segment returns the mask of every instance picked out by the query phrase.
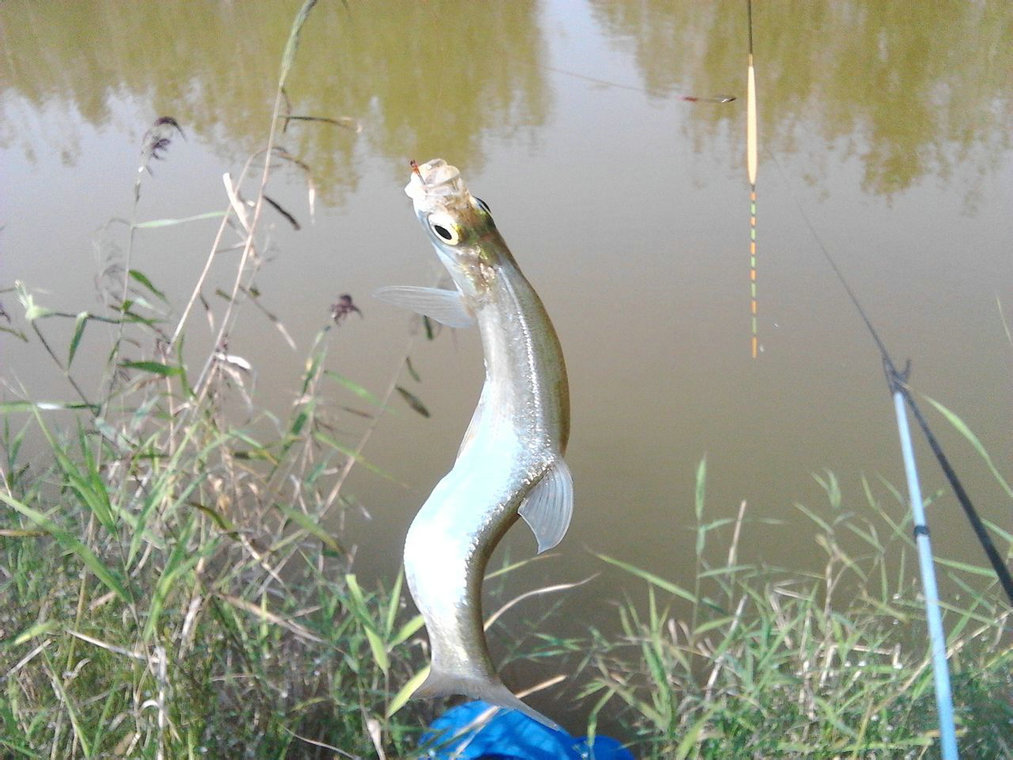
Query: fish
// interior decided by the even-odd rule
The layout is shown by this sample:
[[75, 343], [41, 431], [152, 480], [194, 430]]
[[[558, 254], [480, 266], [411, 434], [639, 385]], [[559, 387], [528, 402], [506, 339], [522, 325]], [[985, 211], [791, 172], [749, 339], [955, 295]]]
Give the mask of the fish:
[[415, 213], [452, 280], [453, 289], [397, 286], [381, 288], [374, 294], [382, 300], [409, 309], [454, 328], [478, 327], [484, 354], [485, 382], [451, 470], [439, 481], [409, 526], [404, 545], [404, 570], [409, 590], [424, 620], [429, 635], [431, 662], [430, 673], [412, 697], [427, 698], [459, 694], [516, 710], [555, 730], [559, 725], [523, 702], [503, 683], [492, 662], [483, 627], [481, 592], [487, 563], [496, 545], [520, 517], [533, 530], [539, 554], [560, 543], [571, 521], [574, 497], [571, 472], [563, 458], [569, 437], [570, 417], [568, 382], [561, 346], [543, 303], [521, 271], [496, 226], [488, 206], [470, 193], [457, 168], [438, 158], [422, 164], [414, 164], [405, 192], [413, 201]]

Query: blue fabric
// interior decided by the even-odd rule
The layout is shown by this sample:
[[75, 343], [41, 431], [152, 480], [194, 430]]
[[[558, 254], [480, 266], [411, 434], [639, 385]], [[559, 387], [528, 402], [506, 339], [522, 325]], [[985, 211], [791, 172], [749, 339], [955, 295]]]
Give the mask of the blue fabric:
[[516, 711], [500, 708], [487, 720], [478, 727], [468, 727], [492, 706], [482, 701], [473, 701], [451, 709], [435, 720], [421, 739], [421, 746], [434, 745], [425, 756], [434, 760], [560, 760], [634, 760], [633, 755], [614, 739], [607, 737], [597, 737], [589, 747], [586, 737], [575, 738], [561, 730], [555, 731]]

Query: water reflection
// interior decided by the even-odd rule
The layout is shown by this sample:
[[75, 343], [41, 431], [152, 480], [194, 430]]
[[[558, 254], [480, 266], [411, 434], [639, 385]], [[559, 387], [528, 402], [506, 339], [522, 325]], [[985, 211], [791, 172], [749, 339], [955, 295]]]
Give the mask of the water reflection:
[[[260, 147], [278, 76], [278, 64], [297, 4], [266, 1], [237, 3], [113, 3], [91, 0], [86, 2], [4, 5], [3, 37], [6, 51], [0, 146], [18, 145], [31, 158], [40, 150], [60, 151], [71, 164], [76, 158], [81, 122], [99, 127], [111, 121], [110, 96], [125, 93], [177, 119], [189, 133], [213, 144], [215, 152], [240, 161]], [[544, 47], [533, 0], [491, 4], [456, 3], [448, 0], [417, 3], [386, 2], [319, 5], [305, 28], [287, 92], [293, 113], [337, 118], [348, 115], [366, 123], [364, 135], [376, 152], [391, 157], [391, 174], [401, 181], [406, 156], [439, 155], [450, 145], [458, 162], [474, 167], [482, 165], [482, 140], [490, 132], [539, 126], [546, 118], [548, 99], [540, 71]], [[335, 201], [358, 184], [353, 140], [339, 127], [292, 122], [281, 142], [313, 168], [323, 200]], [[32, 112], [12, 105], [16, 95], [35, 113], [56, 105], [63, 112], [52, 117], [61, 127], [41, 134], [31, 128]]]
[[632, 55], [642, 77], [645, 89], [654, 97], [665, 97], [681, 91], [691, 82], [696, 93], [701, 95], [727, 91], [737, 86], [741, 78], [745, 34], [744, 3], [681, 3], [590, 0], [593, 17], [616, 48]]
[[[994, 169], [994, 157], [1011, 146], [1013, 104], [1007, 79], [1013, 67], [1013, 47], [1006, 44], [1011, 14], [1009, 3], [872, 4], [857, 2], [820, 3], [778, 0], [759, 4], [754, 15], [761, 132], [770, 151], [780, 156], [796, 150], [802, 122], [829, 143], [842, 139], [862, 159], [864, 191], [890, 196], [931, 173], [949, 178], [959, 166], [978, 175]], [[265, 0], [238, 4], [120, 3], [86, 0], [67, 3], [4, 3], [4, 97], [0, 105], [0, 146], [18, 145], [27, 156], [53, 149], [74, 163], [80, 138], [77, 118], [95, 127], [111, 121], [110, 95], [127, 93], [178, 119], [222, 154], [239, 160], [258, 148], [294, 6]], [[331, 117], [351, 116], [367, 123], [365, 138], [377, 152], [394, 158], [390, 171], [401, 173], [404, 156], [442, 155], [452, 144], [456, 162], [474, 167], [482, 165], [482, 141], [488, 134], [542, 126], [548, 116], [547, 63], [538, 5], [532, 0], [505, 3], [385, 2], [320, 5], [307, 26], [288, 94], [294, 112]], [[593, 17], [615, 47], [633, 56], [645, 90], [657, 99], [684, 92], [705, 95], [742, 90], [747, 33], [743, 3], [588, 0]], [[353, 142], [340, 129], [293, 124], [284, 142], [315, 169], [324, 199], [335, 200], [357, 185]], [[740, 111], [700, 108], [688, 124], [698, 149]], [[35, 115], [15, 105], [14, 96], [61, 126], [41, 131], [32, 128]]]
[[[976, 175], [995, 171], [997, 156], [1012, 146], [1013, 107], [1008, 73], [1013, 70], [1013, 48], [1010, 44], [1011, 5], [1005, 2], [924, 4], [848, 2], [815, 3], [804, 0], [775, 0], [756, 4], [753, 16], [759, 99], [760, 134], [771, 154], [784, 155], [797, 150], [800, 124], [816, 132], [828, 143], [844, 140], [848, 151], [859, 156], [864, 170], [862, 186], [867, 193], [891, 196], [932, 174], [948, 178], [958, 170]], [[617, 48], [632, 53], [647, 91], [660, 98], [691, 87], [700, 95], [726, 91], [744, 82], [748, 32], [744, 2], [686, 3], [589, 0], [595, 17]], [[703, 111], [690, 123], [695, 138], [714, 134], [716, 123], [733, 117], [726, 110]]]

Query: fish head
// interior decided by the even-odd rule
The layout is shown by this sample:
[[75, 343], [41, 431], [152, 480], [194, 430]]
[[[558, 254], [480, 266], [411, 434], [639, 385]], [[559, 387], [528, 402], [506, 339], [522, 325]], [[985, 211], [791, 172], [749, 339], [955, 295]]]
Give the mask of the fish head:
[[431, 241], [438, 256], [450, 273], [455, 283], [465, 296], [475, 296], [487, 288], [496, 271], [498, 259], [506, 250], [504, 245], [485, 245], [491, 239], [500, 240], [494, 221], [487, 205], [470, 193], [457, 168], [440, 159], [435, 159], [422, 164], [414, 164], [405, 192], [413, 201], [416, 215]]

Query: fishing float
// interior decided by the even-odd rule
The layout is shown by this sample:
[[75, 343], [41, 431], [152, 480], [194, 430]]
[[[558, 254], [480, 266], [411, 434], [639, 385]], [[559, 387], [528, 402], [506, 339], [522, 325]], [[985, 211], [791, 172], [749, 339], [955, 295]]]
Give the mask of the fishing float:
[[753, 359], [757, 358], [758, 350], [758, 330], [757, 281], [756, 210], [757, 150], [757, 121], [755, 75], [753, 59], [753, 44], [751, 0], [747, 0], [748, 30], [747, 104], [747, 173], [750, 186], [750, 241], [749, 246], [750, 260], [751, 326], [752, 330], [751, 343], [751, 354]]

